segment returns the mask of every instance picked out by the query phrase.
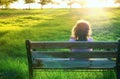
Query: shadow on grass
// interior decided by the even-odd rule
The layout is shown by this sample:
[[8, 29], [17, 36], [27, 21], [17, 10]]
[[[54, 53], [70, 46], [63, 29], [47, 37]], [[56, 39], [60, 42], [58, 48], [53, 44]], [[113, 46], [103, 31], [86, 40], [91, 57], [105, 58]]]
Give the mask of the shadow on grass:
[[0, 66], [1, 66], [0, 69], [0, 79], [28, 79], [28, 75], [27, 64], [25, 58], [12, 58], [5, 56], [7, 57], [1, 57]]
[[2, 37], [8, 33], [10, 32], [8, 31], [0, 31], [0, 37]]
[[27, 73], [20, 72], [13, 70], [3, 70], [5, 71], [0, 71], [0, 79], [28, 79], [27, 76], [28, 75], [24, 75]]

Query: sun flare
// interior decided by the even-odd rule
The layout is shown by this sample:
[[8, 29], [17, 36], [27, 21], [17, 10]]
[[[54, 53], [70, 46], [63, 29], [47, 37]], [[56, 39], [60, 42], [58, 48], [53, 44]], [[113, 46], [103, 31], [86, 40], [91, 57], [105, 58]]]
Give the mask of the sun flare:
[[88, 7], [100, 7], [98, 8], [102, 7], [101, 8], [105, 7], [109, 7], [114, 6], [114, 0], [95, 0], [89, 1], [91, 0], [86, 0], [87, 4], [85, 5]]
[[97, 0], [91, 0], [93, 1], [87, 0], [87, 4], [86, 2], [87, 5], [85, 6], [90, 7], [104, 7], [103, 3]]
[[83, 1], [84, 5], [81, 6], [79, 3], [76, 3], [79, 1], [77, 0], [76, 0], [77, 2], [74, 2], [74, 4], [72, 6], [76, 8], [84, 7], [89, 8], [97, 8], [110, 7], [115, 6], [114, 0], [91, 0], [93, 1], [89, 0], [85, 0]]

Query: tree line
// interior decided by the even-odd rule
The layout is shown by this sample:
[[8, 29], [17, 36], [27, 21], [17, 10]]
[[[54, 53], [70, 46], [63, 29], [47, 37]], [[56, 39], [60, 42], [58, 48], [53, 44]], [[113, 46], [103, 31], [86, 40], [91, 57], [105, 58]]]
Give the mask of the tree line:
[[[9, 9], [9, 7], [11, 3], [19, 1], [20, 0], [0, 0], [0, 5], [2, 8]], [[51, 0], [39, 0], [39, 2], [38, 3], [42, 5], [42, 7], [47, 4], [49, 3], [53, 3], [53, 1]], [[24, 0], [25, 4], [29, 4], [29, 8], [30, 10], [30, 5], [31, 3], [35, 3], [37, 1], [35, 0]]]
[[[87, 1], [85, 0], [60, 0], [63, 1], [67, 1], [67, 5], [71, 6], [69, 7], [72, 8], [72, 4], [77, 3], [81, 5], [81, 7], [84, 7], [86, 5]], [[9, 9], [9, 7], [11, 3], [19, 1], [20, 0], [0, 0], [0, 5], [2, 8]], [[41, 5], [41, 9], [43, 9], [43, 6], [48, 4], [49, 3], [54, 4], [58, 4], [60, 3], [53, 0], [39, 0], [38, 4], [39, 3]], [[37, 1], [35, 0], [24, 0], [25, 4], [29, 4], [29, 8], [30, 10], [30, 5], [31, 3], [35, 3]], [[120, 0], [115, 0], [115, 3], [119, 3], [120, 5]], [[105, 0], [103, 1], [108, 1], [106, 0]]]

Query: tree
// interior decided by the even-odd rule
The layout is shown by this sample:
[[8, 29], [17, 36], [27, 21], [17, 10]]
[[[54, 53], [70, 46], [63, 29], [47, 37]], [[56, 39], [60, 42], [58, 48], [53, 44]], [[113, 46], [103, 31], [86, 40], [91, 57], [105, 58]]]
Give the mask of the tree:
[[51, 7], [52, 9], [52, 5], [59, 5], [60, 3], [56, 1], [51, 1], [50, 4], [51, 2]]
[[2, 0], [0, 0], [0, 6], [2, 6], [2, 9], [4, 4], [3, 5]]
[[6, 9], [8, 9], [11, 2], [12, 3], [16, 1], [19, 1], [17, 0], [0, 0], [0, 5], [4, 6], [2, 5], [4, 5]]
[[70, 7], [71, 9], [71, 6], [75, 3], [79, 4], [80, 5], [82, 6], [80, 7], [84, 7], [87, 3], [87, 1], [85, 0], [69, 0], [68, 4]]
[[70, 6], [70, 10], [72, 8], [72, 4], [74, 4], [74, 1], [70, 1], [66, 4]]
[[83, 7], [87, 4], [87, 1], [85, 0], [76, 0], [76, 3], [80, 4], [82, 8]]
[[119, 3], [120, 5], [120, 0], [115, 0], [115, 3]]
[[115, 0], [115, 3], [118, 3], [120, 7], [120, 0]]
[[40, 0], [40, 2], [37, 2], [41, 4], [41, 9], [43, 9], [43, 6], [47, 4], [52, 2], [52, 0]]
[[36, 2], [34, 1], [36, 0], [25, 0], [25, 3], [28, 4], [29, 4], [29, 10], [30, 8], [31, 3], [32, 3]]

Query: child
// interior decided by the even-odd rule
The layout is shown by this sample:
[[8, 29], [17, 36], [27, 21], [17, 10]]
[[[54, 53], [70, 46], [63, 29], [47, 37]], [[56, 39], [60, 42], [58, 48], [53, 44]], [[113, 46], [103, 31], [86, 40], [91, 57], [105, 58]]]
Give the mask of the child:
[[[92, 42], [93, 40], [93, 38], [91, 36], [92, 33], [90, 23], [88, 21], [82, 20], [81, 20], [77, 21], [77, 22], [72, 29], [71, 36], [70, 41], [69, 39], [70, 42], [81, 41], [87, 41]], [[84, 51], [92, 51], [92, 49], [79, 49], [75, 48], [77, 49], [73, 48], [70, 50], [75, 52]], [[72, 57], [72, 59], [73, 59], [73, 58]]]

